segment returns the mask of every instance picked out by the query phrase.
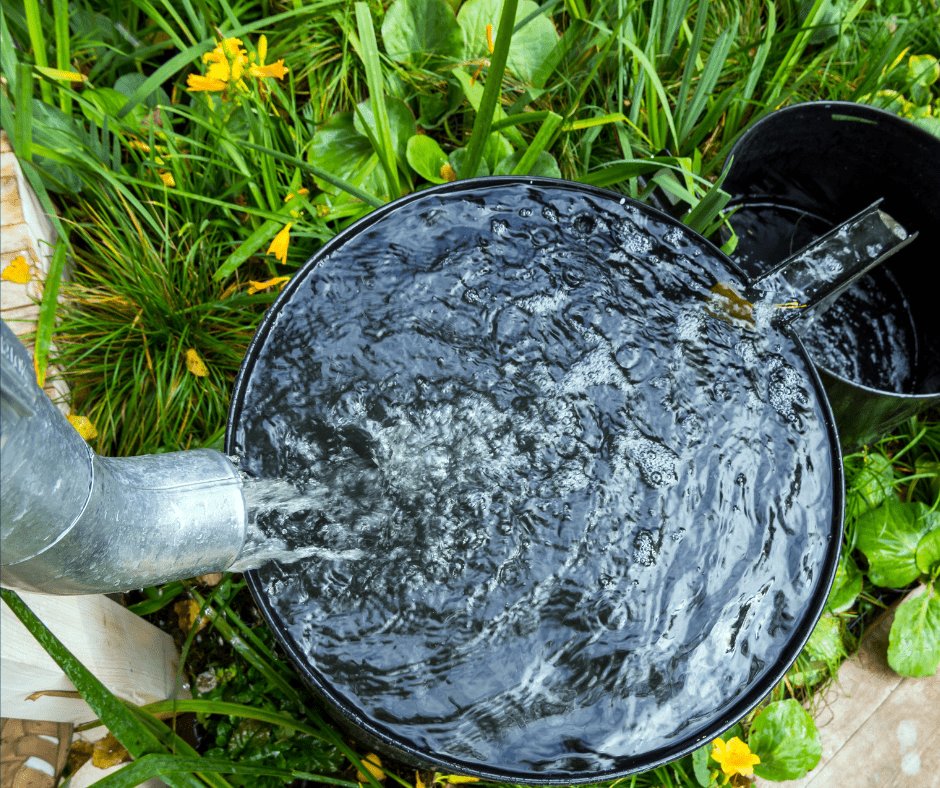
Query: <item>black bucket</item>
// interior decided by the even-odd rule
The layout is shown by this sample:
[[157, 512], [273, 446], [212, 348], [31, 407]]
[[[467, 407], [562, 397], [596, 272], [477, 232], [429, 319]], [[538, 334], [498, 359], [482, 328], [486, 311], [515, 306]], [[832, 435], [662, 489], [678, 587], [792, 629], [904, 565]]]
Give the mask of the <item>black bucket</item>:
[[718, 736], [761, 702], [795, 661], [823, 610], [838, 561], [843, 525], [843, 478], [838, 439], [822, 384], [790, 325], [775, 324], [764, 334], [714, 308], [712, 295], [719, 284], [744, 293], [746, 278], [719, 250], [676, 220], [612, 192], [550, 179], [483, 178], [430, 188], [381, 207], [334, 238], [294, 276], [269, 311], [251, 345], [234, 390], [225, 444], [248, 474], [319, 485], [336, 457], [353, 458], [390, 483], [395, 505], [376, 528], [338, 532], [315, 511], [309, 539], [367, 553], [367, 560], [271, 563], [247, 574], [252, 593], [276, 635], [317, 697], [366, 745], [415, 766], [515, 783], [557, 785], [615, 779], [672, 761]]
[[848, 102], [811, 102], [780, 109], [755, 124], [740, 138], [729, 155], [723, 188], [732, 195], [731, 206], [737, 209], [731, 220], [740, 242], [731, 257], [753, 278], [878, 199], [885, 198], [882, 207], [910, 231], [921, 233], [917, 241], [846, 291], [814, 326], [804, 326], [803, 340], [819, 370], [832, 406], [843, 447], [854, 448], [882, 437], [906, 419], [940, 402], [940, 321], [931, 285], [940, 257], [940, 140], [912, 123], [884, 110]]

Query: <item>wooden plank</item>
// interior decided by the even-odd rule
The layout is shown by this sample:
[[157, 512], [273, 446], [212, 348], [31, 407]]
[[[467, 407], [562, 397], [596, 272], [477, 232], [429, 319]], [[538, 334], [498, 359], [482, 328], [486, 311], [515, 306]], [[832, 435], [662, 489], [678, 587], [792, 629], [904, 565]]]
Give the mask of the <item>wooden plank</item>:
[[[18, 592], [26, 604], [84, 665], [118, 697], [140, 704], [168, 699], [173, 695], [179, 658], [171, 636], [102, 595], [59, 597]], [[75, 689], [55, 663], [6, 605], [0, 606], [0, 713], [5, 717], [79, 723], [93, 720], [96, 716], [83, 700], [48, 696], [28, 701], [29, 694], [50, 690], [71, 691]]]
[[814, 788], [837, 785], [841, 788], [876, 786], [880, 788], [940, 788], [940, 678], [935, 676], [928, 679], [905, 679], [826, 764], [812, 772], [813, 778], [809, 784]]
[[[891, 610], [880, 617], [865, 635], [857, 653], [840, 667], [837, 683], [830, 688], [817, 706], [816, 719], [822, 743], [822, 757], [817, 768], [799, 780], [776, 783], [757, 779], [758, 788], [827, 788], [836, 784], [842, 788], [894, 788], [940, 788], [940, 676], [913, 679], [899, 677], [887, 663], [888, 639], [895, 612]], [[923, 592], [921, 588], [908, 595], [908, 600]]]

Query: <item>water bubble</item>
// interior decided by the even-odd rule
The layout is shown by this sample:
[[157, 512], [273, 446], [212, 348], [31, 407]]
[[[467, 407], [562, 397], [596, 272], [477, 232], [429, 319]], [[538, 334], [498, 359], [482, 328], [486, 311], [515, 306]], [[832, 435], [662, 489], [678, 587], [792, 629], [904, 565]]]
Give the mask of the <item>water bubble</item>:
[[556, 210], [549, 206], [544, 206], [542, 210], [542, 216], [548, 221], [552, 223], [557, 223], [558, 219]]
[[508, 233], [509, 227], [508, 223], [505, 220], [495, 219], [491, 223], [491, 230], [495, 235], [504, 236]]
[[594, 232], [597, 222], [596, 218], [590, 214], [582, 213], [575, 217], [572, 222], [572, 228], [576, 234], [583, 238], [588, 236]]
[[656, 547], [652, 533], [647, 530], [641, 530], [634, 539], [634, 546], [635, 550], [633, 556], [634, 561], [646, 567], [650, 567], [654, 565], [657, 554]]
[[518, 211], [519, 216], [523, 218], [529, 218], [532, 214], [532, 210], [529, 208], [523, 208]]

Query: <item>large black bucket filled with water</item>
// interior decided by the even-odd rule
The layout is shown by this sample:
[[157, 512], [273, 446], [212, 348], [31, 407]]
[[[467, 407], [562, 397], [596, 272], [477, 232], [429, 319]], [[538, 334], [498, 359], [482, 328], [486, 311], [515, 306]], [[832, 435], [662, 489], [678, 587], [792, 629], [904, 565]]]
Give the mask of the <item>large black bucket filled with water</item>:
[[758, 275], [880, 197], [885, 211], [907, 227], [919, 229], [919, 242], [855, 283], [815, 324], [804, 323], [803, 340], [819, 370], [832, 405], [843, 446], [852, 448], [879, 438], [908, 417], [940, 402], [940, 324], [933, 284], [940, 260], [940, 140], [911, 122], [875, 107], [847, 102], [810, 102], [778, 110], [752, 126], [730, 151], [724, 185], [737, 209], [731, 220], [740, 242], [732, 257], [750, 276]]
[[[611, 192], [549, 179], [485, 178], [432, 187], [378, 209], [334, 238], [294, 276], [268, 313], [247, 354], [233, 397], [225, 446], [249, 475], [282, 479], [302, 493], [292, 504], [257, 517], [260, 530], [311, 556], [297, 563], [272, 563], [248, 573], [250, 587], [266, 618], [315, 694], [366, 744], [414, 765], [520, 783], [562, 784], [612, 779], [670, 761], [721, 734], [764, 698], [800, 652], [823, 609], [838, 560], [843, 524], [843, 478], [838, 438], [821, 383], [792, 325], [795, 276], [752, 282], [716, 248], [673, 218]], [[838, 242], [822, 260], [806, 257], [804, 268], [835, 286], [854, 277], [858, 261]], [[812, 285], [799, 293], [811, 310], [824, 294]], [[865, 254], [877, 259], [881, 242], [860, 235]], [[887, 246], [905, 234], [894, 227]]]

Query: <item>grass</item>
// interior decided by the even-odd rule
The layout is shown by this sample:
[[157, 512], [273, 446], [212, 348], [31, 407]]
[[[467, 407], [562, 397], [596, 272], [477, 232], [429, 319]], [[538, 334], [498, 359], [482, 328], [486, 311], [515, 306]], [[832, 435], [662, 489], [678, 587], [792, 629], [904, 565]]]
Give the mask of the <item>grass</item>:
[[[394, 16], [419, 0], [398, 0], [399, 8], [340, 0], [233, 2], [226, 0], [53, 0], [18, 0], [0, 8], [1, 119], [28, 177], [61, 233], [53, 270], [46, 284], [36, 346], [41, 369], [51, 360], [65, 368], [76, 409], [99, 429], [94, 448], [103, 455], [132, 455], [220, 444], [232, 383], [254, 330], [282, 281], [336, 233], [390, 198], [444, 179], [447, 166], [460, 177], [491, 172], [546, 174], [601, 186], [647, 201], [654, 190], [674, 196], [678, 215], [692, 228], [712, 236], [725, 221], [720, 176], [728, 151], [750, 124], [785, 104], [816, 99], [867, 101], [898, 111], [931, 130], [940, 122], [940, 81], [918, 67], [940, 57], [936, 0], [837, 1], [840, 16], [829, 18], [826, 3], [633, 0], [550, 0], [539, 8], [513, 0], [494, 19], [490, 50], [483, 25], [464, 29], [469, 12]], [[196, 711], [212, 745], [200, 757], [153, 713], [117, 701], [63, 652], [6, 590], [3, 597], [29, 624], [137, 761], [120, 781], [157, 773], [172, 785], [269, 785], [300, 780], [341, 785], [377, 782], [326, 715], [312, 709], [303, 685], [258, 617], [243, 581], [230, 575], [212, 590], [191, 580], [144, 592], [135, 609], [169, 627], [173, 605], [193, 602], [208, 619], [207, 629], [179, 629], [187, 670], [215, 687], [177, 710]], [[856, 543], [855, 522], [871, 504], [873, 473], [891, 494], [936, 508], [936, 464], [940, 459], [940, 420], [935, 412], [864, 452], [845, 458], [850, 492], [846, 551], [868, 570]], [[885, 597], [866, 579], [864, 595], [821, 629], [772, 696], [812, 701]], [[187, 91], [188, 75], [204, 76], [220, 37], [238, 37], [253, 66], [283, 61], [283, 76], [231, 78], [224, 92]], [[628, 786], [699, 785], [691, 758], [622, 781]], [[449, 781], [386, 762], [387, 784]], [[281, 255], [269, 252], [276, 239], [290, 233]], [[539, 54], [525, 54], [518, 45], [524, 38]]]

